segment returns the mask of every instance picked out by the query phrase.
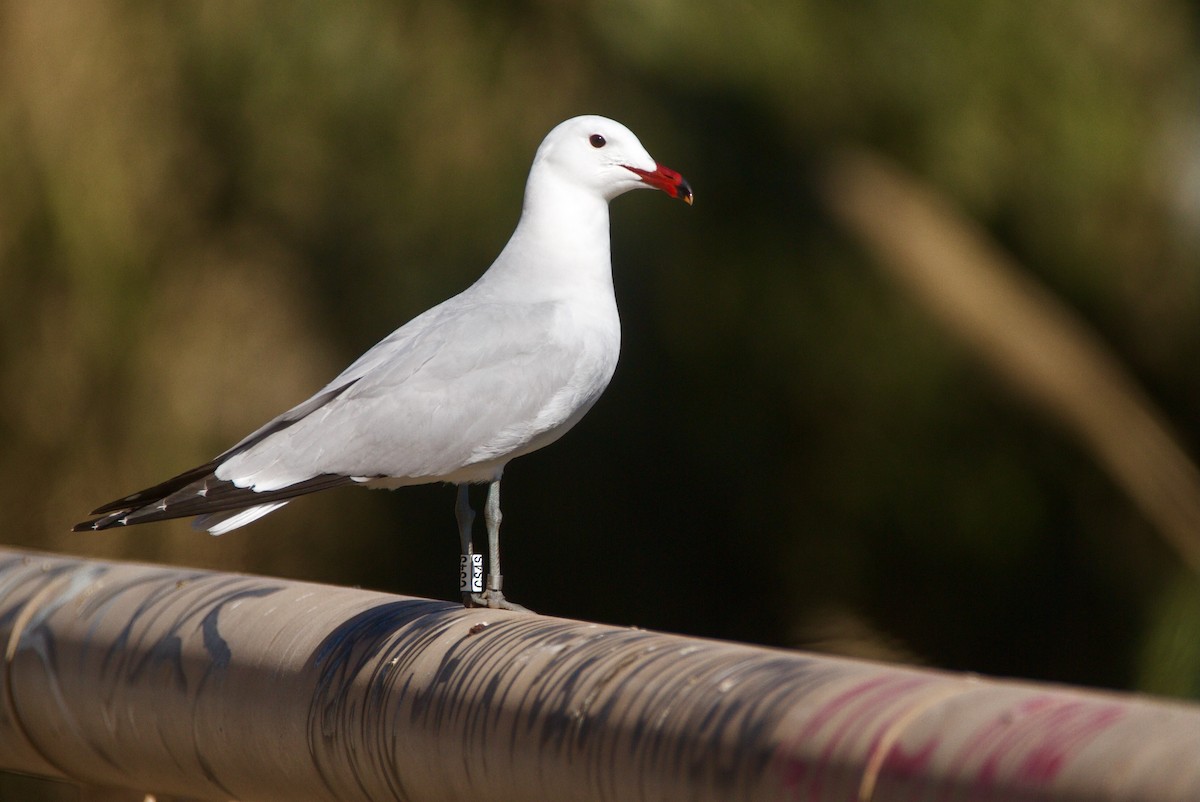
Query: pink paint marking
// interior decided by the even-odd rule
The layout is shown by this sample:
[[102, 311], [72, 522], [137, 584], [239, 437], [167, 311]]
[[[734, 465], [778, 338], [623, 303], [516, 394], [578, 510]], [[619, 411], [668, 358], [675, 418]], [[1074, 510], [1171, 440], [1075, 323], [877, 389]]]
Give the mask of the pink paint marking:
[[885, 775], [902, 779], [907, 779], [922, 774], [927, 767], [933, 755], [940, 743], [940, 738], [932, 736], [921, 745], [911, 752], [907, 752], [899, 743], [893, 745], [883, 763], [880, 772], [881, 777]]
[[[818, 709], [794, 739], [779, 746], [774, 763], [781, 786], [792, 799], [822, 799], [826, 785], [837, 766], [836, 758], [844, 742], [869, 731], [870, 737], [865, 754], [873, 754], [897, 717], [905, 712], [904, 707], [893, 711], [894, 703], [908, 695], [914, 690], [940, 680], [918, 676], [893, 677], [876, 676], [854, 685], [828, 701]], [[813, 742], [823, 743], [819, 756], [812, 760], [804, 758], [801, 746]]]
[[[1043, 788], [1053, 783], [1064, 767], [1091, 741], [1123, 716], [1124, 708], [1117, 704], [1095, 702], [1090, 700], [1043, 695], [1023, 701], [1010, 713], [1002, 714], [983, 725], [953, 759], [952, 765], [959, 765], [963, 779], [972, 774], [972, 764], [976, 765], [971, 784], [975, 798], [990, 797], [1002, 789], [1010, 793], [1014, 786], [1028, 790]], [[948, 790], [940, 798], [947, 799]]]
[[1080, 701], [1049, 712], [1047, 725], [1038, 744], [1031, 747], [1031, 753], [1025, 757], [1015, 774], [1020, 781], [1038, 785], [1046, 785], [1053, 781], [1068, 762], [1080, 753], [1086, 744], [1121, 718], [1124, 710], [1116, 705], [1093, 706]]

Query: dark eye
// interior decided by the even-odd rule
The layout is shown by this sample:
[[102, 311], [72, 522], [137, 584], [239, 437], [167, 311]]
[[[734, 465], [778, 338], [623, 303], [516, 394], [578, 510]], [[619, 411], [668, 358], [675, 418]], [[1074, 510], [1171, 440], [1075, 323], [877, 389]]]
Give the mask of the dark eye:
[[590, 144], [595, 148], [603, 148], [606, 144], [606, 140], [601, 134], [592, 134], [589, 139]]

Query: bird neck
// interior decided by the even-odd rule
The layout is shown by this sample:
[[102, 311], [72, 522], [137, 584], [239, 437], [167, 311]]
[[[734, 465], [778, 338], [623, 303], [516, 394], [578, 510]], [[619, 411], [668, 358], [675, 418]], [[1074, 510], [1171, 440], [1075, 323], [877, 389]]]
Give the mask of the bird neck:
[[612, 295], [612, 281], [610, 255], [608, 202], [593, 193], [557, 180], [552, 174], [531, 177], [527, 186], [521, 217], [512, 236], [489, 273], [489, 284], [512, 287], [525, 298], [536, 297], [552, 298], [579, 293]]

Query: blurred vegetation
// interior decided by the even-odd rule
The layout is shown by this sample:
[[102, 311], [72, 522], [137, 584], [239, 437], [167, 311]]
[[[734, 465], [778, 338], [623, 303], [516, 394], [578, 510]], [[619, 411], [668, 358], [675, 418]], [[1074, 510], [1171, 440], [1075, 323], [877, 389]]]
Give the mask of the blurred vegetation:
[[532, 151], [554, 123], [579, 113], [602, 113], [628, 124], [657, 158], [687, 175], [698, 195], [693, 210], [644, 192], [613, 205], [613, 265], [625, 329], [623, 361], [606, 396], [571, 435], [506, 471], [506, 591], [543, 613], [994, 673], [1200, 698], [1200, 583], [1115, 481], [1060, 424], [1007, 385], [895, 282], [828, 212], [816, 187], [829, 153], [846, 144], [870, 148], [922, 180], [981, 226], [1027, 273], [1085, 321], [1159, 409], [1185, 452], [1200, 455], [1200, 133], [1196, 7], [1182, 2], [787, 2], [711, 4], [652, 2], [94, 3], [0, 2], [0, 496], [10, 545], [267, 573], [450, 598], [458, 564], [451, 488], [333, 492], [299, 501], [255, 525], [215, 540], [176, 522], [90, 536], [67, 532], [93, 506], [204, 461], [312, 391], [399, 323], [469, 284], [500, 250], [515, 220]]

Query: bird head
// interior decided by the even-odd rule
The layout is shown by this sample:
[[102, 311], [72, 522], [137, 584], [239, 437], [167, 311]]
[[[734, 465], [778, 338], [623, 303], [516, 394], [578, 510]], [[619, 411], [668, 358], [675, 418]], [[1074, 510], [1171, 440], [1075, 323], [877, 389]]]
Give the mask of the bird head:
[[546, 137], [535, 156], [534, 167], [553, 171], [561, 180], [587, 188], [608, 201], [632, 189], [643, 188], [658, 189], [691, 205], [693, 197], [690, 186], [680, 174], [656, 162], [630, 130], [618, 122], [597, 115], [587, 115], [570, 119], [556, 126]]

